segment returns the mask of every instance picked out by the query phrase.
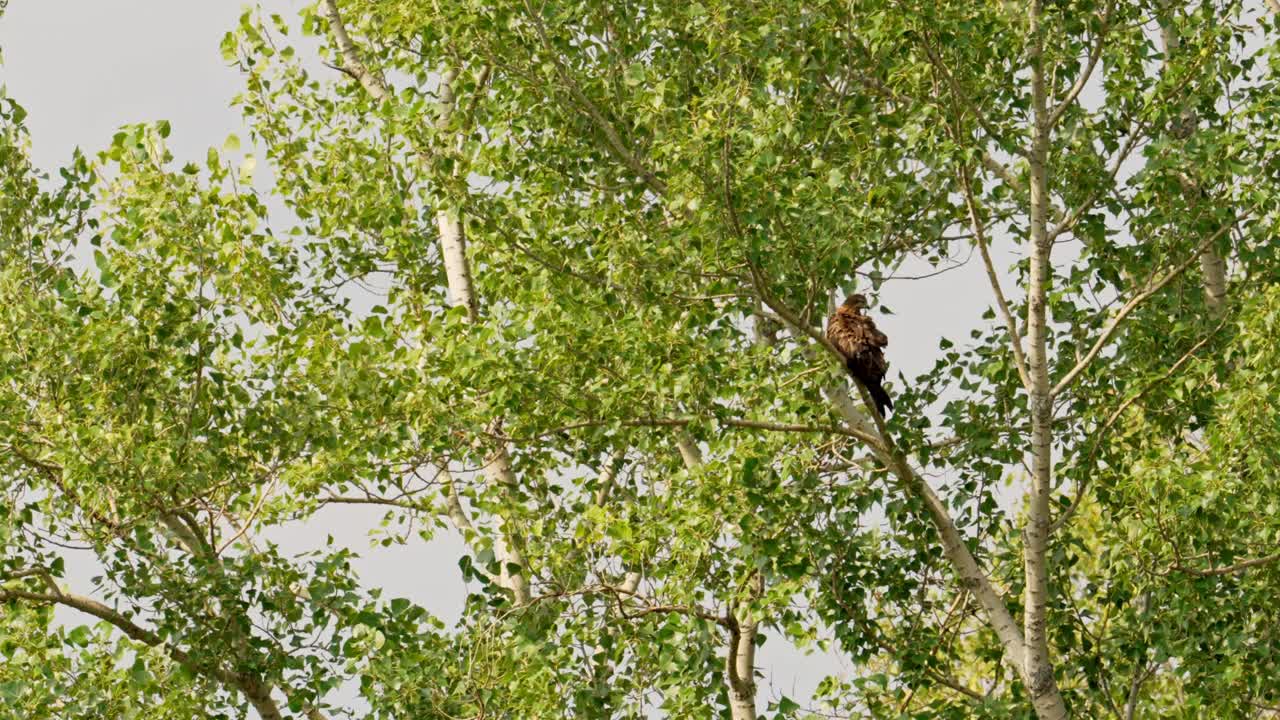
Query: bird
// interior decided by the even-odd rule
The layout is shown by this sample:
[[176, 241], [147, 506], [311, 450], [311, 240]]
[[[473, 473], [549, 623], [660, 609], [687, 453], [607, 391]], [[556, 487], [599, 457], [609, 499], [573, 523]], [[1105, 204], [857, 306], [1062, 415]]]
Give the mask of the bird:
[[866, 387], [881, 417], [887, 417], [887, 411], [892, 409], [893, 402], [881, 383], [888, 367], [883, 351], [889, 342], [887, 336], [876, 327], [873, 320], [861, 312], [870, 306], [865, 295], [855, 293], [848, 296], [829, 318], [826, 331], [827, 338], [845, 360], [846, 367], [850, 375]]

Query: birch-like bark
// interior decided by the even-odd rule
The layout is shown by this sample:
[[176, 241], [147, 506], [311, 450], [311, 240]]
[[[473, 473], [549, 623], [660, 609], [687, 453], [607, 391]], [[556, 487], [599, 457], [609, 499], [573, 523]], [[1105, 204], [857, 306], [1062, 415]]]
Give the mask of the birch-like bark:
[[758, 622], [751, 613], [750, 602], [761, 597], [764, 589], [763, 575], [757, 570], [750, 581], [749, 600], [740, 603], [734, 613], [726, 656], [726, 673], [728, 680], [728, 693], [732, 720], [756, 720], [756, 685], [754, 677], [755, 643], [758, 632]]
[[448, 285], [450, 303], [454, 306], [460, 306], [466, 309], [468, 319], [473, 321], [477, 318], [478, 312], [466, 248], [466, 240], [459, 213], [443, 210], [437, 213], [436, 219], [440, 240], [440, 248]]
[[[469, 321], [477, 319], [478, 309], [470, 268], [465, 235], [460, 212], [443, 209], [437, 213], [436, 219], [440, 240], [441, 254], [446, 273], [451, 305], [465, 307]], [[452, 87], [458, 74], [455, 68], [442, 75], [438, 92], [440, 102], [436, 122], [437, 129], [442, 130], [447, 127], [456, 106], [456, 98]]]
[[[612, 493], [620, 470], [623, 457], [623, 452], [613, 452], [608, 456], [600, 473], [595, 498], [595, 505], [603, 507]], [[625, 572], [623, 581], [616, 589], [623, 594], [632, 594], [636, 592], [642, 579], [642, 574], [639, 570], [633, 569]]]
[[[942, 542], [944, 553], [964, 588], [977, 600], [989, 624], [1001, 642], [1007, 663], [1023, 678], [1025, 645], [1021, 629], [1001, 596], [972, 554], [955, 524], [945, 504], [923, 477], [913, 469], [902, 454], [891, 447], [868, 445], [875, 457], [888, 468], [907, 492], [921, 499]], [[847, 424], [856, 429], [872, 424], [867, 414], [862, 412], [842, 386], [826, 388], [828, 398]]]
[[[451, 305], [465, 307], [469, 318], [474, 320], [477, 312], [476, 301], [466, 248], [462, 219], [459, 212], [442, 209], [435, 215], [440, 241], [440, 252], [445, 269]], [[323, 0], [322, 8], [335, 39], [344, 70], [355, 78], [372, 98], [383, 102], [392, 97], [392, 93], [380, 74], [369, 68], [364, 62], [355, 43], [348, 34], [336, 0]], [[458, 75], [457, 70], [449, 70], [442, 75], [438, 91], [440, 101], [434, 124], [437, 129], [442, 129], [448, 125], [456, 104], [453, 83]]]
[[[516, 603], [522, 605], [528, 603], [531, 598], [527, 577], [527, 565], [510, 518], [500, 513], [498, 532], [494, 540], [494, 554], [500, 566], [499, 583], [513, 593]], [[485, 476], [509, 497], [515, 494], [518, 484], [517, 477], [512, 469], [506, 444], [500, 441], [497, 447], [490, 456], [484, 469]], [[511, 565], [520, 569], [511, 571]]]
[[[1214, 317], [1221, 317], [1226, 308], [1227, 281], [1226, 262], [1214, 246], [1208, 245], [1200, 251], [1199, 259], [1201, 282], [1207, 306]], [[1173, 57], [1180, 47], [1181, 41], [1178, 30], [1171, 17], [1167, 15], [1161, 19], [1161, 36], [1164, 49], [1164, 67], [1167, 72]], [[1189, 105], [1184, 108], [1174, 131], [1180, 140], [1186, 141], [1194, 131], [1199, 119], [1194, 108]], [[1183, 190], [1190, 206], [1204, 203], [1200, 187], [1189, 178], [1183, 178]], [[1173, 3], [1165, 3], [1166, 12], [1173, 12]]]
[[[440, 252], [445, 269], [449, 302], [452, 307], [464, 307], [469, 323], [478, 318], [477, 299], [470, 270], [462, 214], [459, 210], [441, 209], [436, 217], [440, 240]], [[517, 604], [529, 603], [531, 596], [526, 575], [527, 567], [509, 518], [500, 515], [498, 533], [494, 541], [494, 554], [500, 566], [499, 584], [512, 592]], [[383, 101], [391, 97], [390, 90], [379, 74], [367, 67], [361, 59], [358, 49], [347, 33], [336, 0], [323, 0], [323, 9], [335, 38], [346, 71], [355, 77], [372, 97]], [[518, 482], [511, 466], [509, 451], [505, 443], [499, 442], [486, 460], [484, 475], [493, 485], [508, 493], [514, 491]], [[440, 101], [434, 125], [439, 131], [449, 124], [456, 105], [456, 98], [452, 87], [459, 71], [452, 69], [442, 75], [438, 91]], [[455, 495], [449, 499], [449, 516], [461, 529], [460, 518], [469, 526]], [[511, 566], [518, 566], [521, 570], [513, 571]]]
[[1023, 630], [1025, 649], [1023, 676], [1037, 714], [1042, 720], [1060, 720], [1068, 716], [1057, 686], [1049, 653], [1047, 631], [1049, 514], [1052, 474], [1053, 409], [1048, 364], [1047, 294], [1053, 277], [1050, 256], [1052, 246], [1048, 234], [1048, 214], [1049, 204], [1048, 171], [1049, 137], [1051, 129], [1043, 62], [1042, 0], [1031, 0], [1029, 11], [1029, 63], [1031, 67], [1032, 115], [1031, 140], [1028, 154], [1030, 194], [1030, 269], [1027, 296], [1028, 369], [1031, 383], [1030, 393], [1032, 474], [1026, 522], [1023, 531], [1025, 580]]
[[[1025, 644], [1021, 630], [998, 591], [972, 554], [955, 524], [946, 506], [923, 477], [912, 468], [906, 458], [893, 444], [882, 418], [877, 413], [864, 413], [841, 383], [830, 383], [824, 387], [824, 393], [842, 419], [848, 431], [865, 442], [872, 453], [894, 475], [905, 492], [921, 499], [942, 541], [944, 553], [961, 583], [978, 601], [990, 626], [996, 633], [1004, 649], [1005, 660], [1026, 684], [1024, 669]], [[802, 342], [806, 337], [821, 345], [835, 358], [840, 354], [823, 334], [804, 325], [802, 320], [769, 293], [762, 277], [756, 277], [756, 289], [762, 302], [782, 320], [796, 339]], [[865, 408], [872, 406], [864, 388], [860, 387]], [[816, 363], [821, 360], [806, 351], [806, 356]]]
[[677, 448], [687, 469], [693, 470], [701, 466], [703, 462], [702, 454], [694, 439], [686, 431], [681, 431], [676, 434], [676, 440]]

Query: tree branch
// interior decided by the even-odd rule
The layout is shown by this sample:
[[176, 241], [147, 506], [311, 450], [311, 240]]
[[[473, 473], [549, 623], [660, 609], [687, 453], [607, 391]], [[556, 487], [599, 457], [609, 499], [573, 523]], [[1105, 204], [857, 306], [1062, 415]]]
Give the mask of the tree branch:
[[[880, 437], [870, 436], [867, 440], [868, 448], [886, 465], [905, 491], [921, 500], [942, 542], [944, 552], [961, 584], [978, 602], [985, 614], [989, 625], [1001, 641], [1007, 662], [1023, 679], [1023, 660], [1026, 648], [1022, 633], [1004, 601], [978, 563], [955, 524], [946, 505], [923, 477], [912, 468], [903, 454], [893, 443], [882, 418], [875, 412], [869, 414]], [[869, 436], [858, 427], [866, 422], [866, 416], [858, 411], [843, 388], [828, 388], [828, 397], [845, 420], [846, 427], [841, 433], [862, 439]], [[842, 357], [825, 337], [800, 323], [793, 312], [777, 301], [762, 295], [761, 299], [786, 321], [794, 336], [805, 335], [821, 344], [837, 357]], [[864, 385], [855, 381], [864, 404], [870, 408], [871, 402]], [[753, 277], [759, 289], [764, 286], [763, 279], [753, 267]]]
[[1199, 577], [1211, 577], [1237, 574], [1252, 568], [1280, 561], [1280, 551], [1273, 554], [1241, 561], [1225, 566], [1215, 566], [1203, 569], [1190, 567], [1177, 563], [1171, 564], [1168, 571], [1176, 571]]
[[968, 166], [962, 170], [961, 178], [966, 204], [979, 248], [997, 304], [1004, 319], [1008, 332], [1017, 370], [1025, 388], [1029, 393], [1032, 386], [1022, 345], [1022, 337], [1015, 318], [1009, 306], [1002, 288], [990, 254], [984, 227], [979, 217], [971, 185]]
[[1057, 107], [1053, 109], [1047, 122], [1051, 128], [1057, 125], [1062, 116], [1076, 99], [1089, 80], [1100, 57], [1109, 28], [1109, 21], [1112, 7], [1109, 3], [1107, 9], [1101, 19], [1101, 28], [1096, 42], [1089, 54], [1086, 67], [1069, 90]]
[[1130, 299], [1104, 327], [1100, 335], [1090, 349], [1062, 379], [1052, 389], [1051, 396], [1056, 398], [1073, 383], [1078, 376], [1083, 373], [1105, 347], [1125, 319], [1146, 300], [1158, 292], [1193, 265], [1199, 261], [1201, 254], [1239, 221], [1249, 214], [1246, 212], [1232, 219], [1200, 243], [1190, 258], [1171, 269], [1159, 278], [1148, 284], [1146, 288]]
[[85, 613], [111, 624], [131, 639], [148, 646], [161, 648], [176, 661], [194, 673], [209, 675], [226, 685], [240, 691], [252, 704], [263, 720], [282, 720], [282, 715], [275, 701], [270, 695], [271, 687], [253, 676], [228, 670], [219, 666], [207, 666], [196, 663], [186, 651], [168, 644], [156, 633], [138, 625], [118, 611], [90, 597], [57, 590], [51, 593], [37, 593], [16, 589], [0, 589], [0, 602], [23, 600], [31, 602], [62, 605]]
[[[1220, 322], [1214, 329], [1182, 355], [1161, 377], [1148, 383], [1138, 392], [1123, 402], [1109, 414], [1099, 431], [1091, 433], [1093, 440], [1089, 456], [1085, 463], [1086, 467], [1091, 464], [1108, 432], [1125, 410], [1142, 397], [1152, 388], [1166, 381], [1201, 348], [1210, 341], [1215, 334], [1225, 326], [1225, 322]], [[1050, 527], [1050, 534], [1055, 533], [1064, 527], [1078, 509], [1088, 487], [1091, 475], [1085, 475], [1077, 485], [1074, 497], [1070, 505]]]
[[[621, 616], [625, 619], [637, 619], [652, 614], [679, 614], [702, 619], [723, 627], [730, 627], [731, 623], [729, 619], [703, 607], [695, 605], [680, 605], [656, 602], [653, 598], [642, 596], [633, 589], [618, 585], [600, 584], [583, 587], [575, 590], [543, 594], [530, 598], [529, 605], [581, 596], [598, 595], [609, 595], [614, 598]], [[640, 603], [629, 612], [623, 602], [624, 597]]]
[[425, 511], [430, 509], [413, 503], [396, 498], [341, 496], [331, 496], [319, 499], [318, 505], [335, 504], [365, 504], [396, 507], [414, 511]]
[[[785, 423], [737, 418], [711, 418], [711, 421], [721, 426], [777, 432], [808, 434], [836, 434], [853, 438], [878, 446], [879, 442], [875, 436], [861, 430], [840, 425], [811, 425], [795, 423]], [[537, 435], [518, 438], [495, 436], [500, 439], [518, 442], [525, 442], [573, 430], [606, 426], [614, 424], [624, 427], [672, 427], [681, 428], [700, 422], [706, 422], [708, 418], [691, 416], [670, 418], [640, 418], [615, 421], [604, 420], [586, 421], [564, 425], [546, 431]], [[682, 457], [687, 449], [681, 446]]]
[[540, 14], [525, 0], [524, 6], [541, 41], [561, 80], [576, 102], [586, 111], [597, 128], [604, 134], [608, 149], [630, 169], [637, 174], [652, 191], [659, 195], [665, 195], [667, 185], [645, 166], [631, 150], [613, 125], [594, 102], [585, 94], [564, 63], [559, 54], [551, 44]]
[[922, 45], [931, 63], [946, 81], [954, 101], [960, 104], [974, 119], [978, 123], [989, 138], [993, 141], [1003, 150], [1010, 150], [1026, 157], [1026, 151], [1016, 145], [1006, 148], [1002, 139], [971, 98], [970, 93], [965, 92], [951, 73], [932, 44], [926, 40]]
[[336, 0], [322, 0], [322, 11], [327, 20], [334, 35], [343, 64], [340, 69], [357, 80], [375, 100], [384, 101], [391, 97], [391, 93], [386, 83], [381, 76], [371, 71], [364, 63], [354, 42], [348, 34]]
[[474, 533], [475, 529], [461, 504], [461, 500], [457, 491], [456, 481], [449, 469], [442, 464], [440, 471], [444, 481], [447, 513], [455, 528], [465, 533], [469, 532]]

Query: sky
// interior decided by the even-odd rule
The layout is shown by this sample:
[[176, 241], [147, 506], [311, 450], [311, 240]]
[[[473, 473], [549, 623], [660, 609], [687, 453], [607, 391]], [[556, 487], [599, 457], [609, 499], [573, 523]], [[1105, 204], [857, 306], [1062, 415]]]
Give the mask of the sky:
[[[13, 0], [0, 23], [0, 43], [5, 63], [0, 69], [0, 84], [27, 109], [35, 163], [49, 171], [67, 160], [77, 145], [89, 155], [105, 147], [120, 125], [165, 119], [171, 122], [170, 148], [178, 162], [202, 161], [209, 147], [221, 147], [228, 134], [248, 135], [230, 100], [241, 89], [240, 75], [221, 58], [219, 41], [234, 26], [244, 7], [239, 0]], [[381, 587], [384, 598], [408, 597], [448, 623], [458, 618], [466, 592], [456, 560], [466, 550], [457, 535], [443, 533], [428, 544], [415, 540], [386, 548], [374, 546], [368, 538], [384, 513], [376, 508], [342, 505], [268, 535], [287, 552], [300, 552], [321, 546], [328, 536], [362, 554], [355, 566], [365, 587]], [[991, 298], [981, 264], [975, 261], [923, 283], [890, 279], [880, 297], [894, 314], [877, 318], [892, 340], [889, 350], [894, 369], [909, 378], [930, 368], [938, 354], [938, 338], [944, 334], [962, 341]], [[820, 677], [848, 669], [835, 655], [805, 655], [775, 637], [757, 655], [763, 674], [759, 704], [782, 693], [797, 699], [807, 698]], [[86, 594], [97, 566], [90, 556], [69, 554], [67, 585]], [[267, 0], [265, 8], [290, 17], [305, 4], [298, 0]], [[903, 268], [902, 275], [923, 274], [935, 270], [921, 263]], [[76, 625], [87, 621], [66, 610], [58, 617]], [[279, 214], [280, 204], [269, 204]]]

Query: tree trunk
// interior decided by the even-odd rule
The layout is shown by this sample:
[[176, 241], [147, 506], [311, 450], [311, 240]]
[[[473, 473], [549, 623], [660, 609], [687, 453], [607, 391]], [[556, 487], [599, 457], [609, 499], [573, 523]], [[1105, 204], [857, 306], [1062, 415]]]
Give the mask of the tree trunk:
[[[511, 520], [500, 512], [498, 518], [500, 524], [494, 542], [494, 553], [499, 565], [499, 583], [513, 593], [517, 604], [527, 604], [531, 598], [527, 577], [527, 566], [517, 539], [518, 535], [511, 525]], [[487, 479], [499, 487], [508, 498], [516, 492], [518, 480], [511, 466], [509, 455], [504, 442], [499, 441], [496, 449], [490, 456], [483, 472]], [[519, 571], [512, 571], [509, 566], [519, 566]]]
[[466, 308], [468, 319], [475, 321], [478, 311], [466, 249], [466, 240], [459, 213], [442, 210], [435, 216], [440, 237], [440, 248], [446, 275], [450, 305]]
[[[735, 614], [734, 626], [731, 630], [726, 657], [726, 673], [728, 677], [728, 692], [732, 720], [756, 720], [756, 684], [754, 678], [755, 642], [758, 631], [758, 622], [750, 618], [748, 603], [743, 602]], [[757, 572], [752, 581], [752, 597], [758, 597], [763, 591], [763, 577]]]
[[1025, 649], [1023, 676], [1038, 717], [1044, 720], [1059, 720], [1068, 716], [1057, 685], [1049, 652], [1047, 629], [1047, 613], [1049, 562], [1047, 550], [1049, 536], [1053, 425], [1052, 397], [1048, 369], [1048, 344], [1046, 320], [1047, 293], [1052, 281], [1051, 250], [1047, 227], [1049, 200], [1047, 164], [1048, 160], [1050, 125], [1042, 55], [1041, 0], [1031, 0], [1029, 19], [1033, 119], [1029, 163], [1030, 203], [1030, 272], [1028, 292], [1028, 367], [1031, 383], [1030, 397], [1032, 473], [1026, 523], [1023, 531], [1025, 580], [1023, 630]]
[[1206, 302], [1211, 313], [1216, 317], [1222, 316], [1226, 308], [1226, 266], [1225, 259], [1217, 252], [1216, 248], [1208, 247], [1200, 255], [1200, 265], [1202, 273], [1202, 281]]
[[[1215, 317], [1219, 317], [1225, 312], [1227, 288], [1226, 261], [1213, 246], [1207, 246], [1200, 254], [1201, 282], [1207, 307]], [[1164, 49], [1164, 69], [1168, 69], [1173, 55], [1178, 51], [1181, 43], [1176, 26], [1167, 15], [1160, 21], [1161, 36]], [[1198, 117], [1193, 107], [1187, 105], [1182, 111], [1177, 126], [1171, 130], [1180, 140], [1186, 140], [1193, 134], [1198, 123]], [[1194, 179], [1183, 176], [1183, 188], [1188, 204], [1192, 206], [1205, 202], [1201, 187]], [[1167, 3], [1164, 8], [1168, 12], [1174, 12], [1173, 3]]]

